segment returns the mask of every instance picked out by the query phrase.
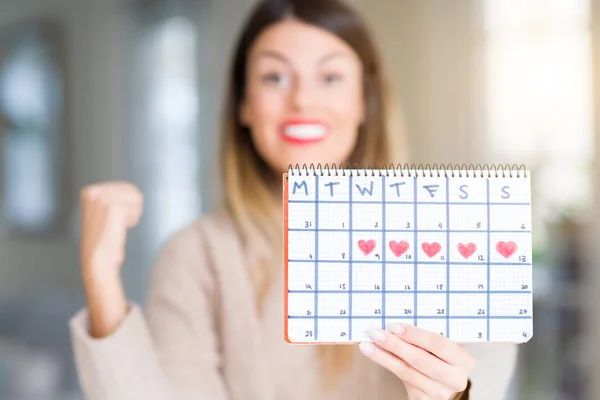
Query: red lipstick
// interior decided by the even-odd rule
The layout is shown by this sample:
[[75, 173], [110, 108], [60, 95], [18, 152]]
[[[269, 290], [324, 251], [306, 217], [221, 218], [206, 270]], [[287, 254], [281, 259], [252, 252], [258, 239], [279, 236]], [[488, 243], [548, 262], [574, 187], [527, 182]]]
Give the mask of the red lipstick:
[[280, 132], [282, 138], [288, 142], [296, 144], [309, 144], [319, 142], [325, 139], [325, 138], [329, 132], [329, 127], [325, 122], [318, 120], [295, 119], [293, 120], [289, 120], [281, 125]]

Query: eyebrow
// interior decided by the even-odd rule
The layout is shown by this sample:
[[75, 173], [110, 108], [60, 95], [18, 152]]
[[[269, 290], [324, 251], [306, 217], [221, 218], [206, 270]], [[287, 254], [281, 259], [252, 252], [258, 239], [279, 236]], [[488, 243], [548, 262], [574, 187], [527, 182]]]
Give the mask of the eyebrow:
[[[262, 50], [257, 56], [257, 58], [265, 57], [270, 58], [274, 58], [286, 64], [291, 65], [290, 60], [282, 54], [276, 51], [270, 50]], [[335, 58], [340, 57], [346, 57], [346, 54], [340, 51], [337, 51], [330, 53], [320, 59], [319, 64], [323, 64], [328, 61]]]

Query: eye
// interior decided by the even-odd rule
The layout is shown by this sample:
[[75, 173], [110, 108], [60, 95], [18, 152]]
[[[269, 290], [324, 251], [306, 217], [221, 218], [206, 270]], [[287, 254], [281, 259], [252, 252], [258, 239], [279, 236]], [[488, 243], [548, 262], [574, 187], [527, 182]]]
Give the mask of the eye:
[[343, 76], [341, 74], [337, 73], [328, 73], [323, 76], [323, 81], [327, 84], [331, 84], [342, 81], [343, 80]]
[[261, 81], [269, 85], [283, 85], [287, 84], [288, 80], [288, 78], [283, 74], [275, 72], [270, 72], [272, 73], [265, 74], [261, 79]]

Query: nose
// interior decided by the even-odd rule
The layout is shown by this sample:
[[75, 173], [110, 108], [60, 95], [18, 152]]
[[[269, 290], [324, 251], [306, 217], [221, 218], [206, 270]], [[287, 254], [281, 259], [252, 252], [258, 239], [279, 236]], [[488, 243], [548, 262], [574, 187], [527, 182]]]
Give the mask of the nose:
[[314, 101], [314, 95], [308, 79], [300, 77], [295, 79], [290, 95], [290, 102], [291, 108], [295, 111], [301, 111], [309, 108]]

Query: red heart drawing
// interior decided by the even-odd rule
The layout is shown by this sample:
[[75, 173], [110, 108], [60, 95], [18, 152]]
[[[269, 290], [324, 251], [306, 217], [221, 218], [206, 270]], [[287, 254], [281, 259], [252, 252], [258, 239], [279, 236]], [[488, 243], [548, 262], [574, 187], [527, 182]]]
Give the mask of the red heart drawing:
[[472, 255], [473, 255], [477, 248], [477, 246], [473, 243], [464, 244], [462, 243], [458, 243], [457, 247], [459, 252], [464, 258], [468, 258]]
[[375, 249], [376, 245], [376, 241], [371, 239], [367, 241], [363, 240], [359, 240], [358, 242], [358, 246], [363, 253], [364, 255], [368, 255], [370, 253]]
[[410, 247], [408, 242], [403, 240], [398, 242], [397, 242], [393, 240], [389, 242], [389, 246], [393, 253], [398, 257], [399, 257], [405, 253], [409, 248]]
[[518, 248], [515, 242], [511, 241], [507, 242], [499, 241], [496, 245], [496, 251], [506, 258], [508, 258], [514, 254]]
[[434, 256], [441, 250], [441, 246], [440, 244], [436, 242], [430, 243], [426, 242], [422, 243], [422, 248], [426, 255], [430, 257], [430, 258]]

